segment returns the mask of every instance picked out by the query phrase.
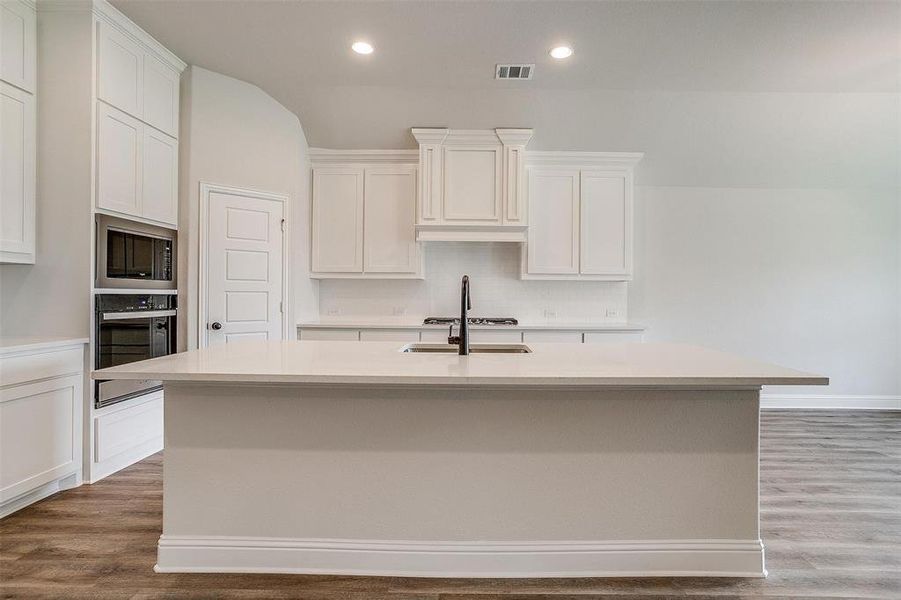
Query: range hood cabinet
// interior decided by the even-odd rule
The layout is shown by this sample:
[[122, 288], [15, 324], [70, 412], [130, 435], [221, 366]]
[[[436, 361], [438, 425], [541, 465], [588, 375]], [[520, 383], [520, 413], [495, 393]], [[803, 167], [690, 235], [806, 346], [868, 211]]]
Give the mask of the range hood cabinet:
[[525, 242], [528, 223], [526, 204], [523, 191], [525, 148], [532, 136], [532, 129], [457, 130], [433, 128], [416, 128], [411, 132], [419, 144], [420, 171], [416, 225], [417, 241], [486, 241]]

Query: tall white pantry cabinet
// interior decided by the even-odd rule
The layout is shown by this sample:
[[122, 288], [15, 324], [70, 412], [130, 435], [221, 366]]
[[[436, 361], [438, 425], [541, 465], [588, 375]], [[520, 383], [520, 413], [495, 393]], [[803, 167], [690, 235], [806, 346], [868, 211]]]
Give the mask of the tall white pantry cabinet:
[[98, 211], [177, 228], [179, 79], [185, 65], [158, 47], [149, 45], [108, 21], [96, 19], [97, 73], [96, 204]]
[[0, 5], [0, 263], [18, 263], [31, 264], [35, 263], [36, 143], [36, 13], [34, 2], [27, 0], [1, 0]]

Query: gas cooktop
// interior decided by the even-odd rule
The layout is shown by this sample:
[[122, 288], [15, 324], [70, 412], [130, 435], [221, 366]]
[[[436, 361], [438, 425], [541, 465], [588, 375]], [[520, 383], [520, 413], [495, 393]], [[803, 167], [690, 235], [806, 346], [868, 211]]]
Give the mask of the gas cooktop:
[[[518, 325], [517, 318], [507, 317], [469, 317], [467, 320], [468, 323], [474, 325]], [[426, 317], [423, 323], [426, 325], [443, 325], [458, 324], [460, 321], [459, 317]]]

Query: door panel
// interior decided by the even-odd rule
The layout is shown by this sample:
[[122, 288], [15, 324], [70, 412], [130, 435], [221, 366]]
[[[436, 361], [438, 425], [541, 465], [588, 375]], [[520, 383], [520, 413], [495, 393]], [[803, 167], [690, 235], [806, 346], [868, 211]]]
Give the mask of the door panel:
[[102, 103], [97, 103], [98, 109], [97, 185], [97, 206], [133, 216], [141, 216], [142, 157], [141, 153], [143, 126], [139, 121], [116, 109]]
[[100, 22], [98, 26], [99, 50], [99, 70], [98, 97], [108, 103], [138, 118], [142, 118], [143, 51], [137, 43], [110, 25]]
[[143, 120], [152, 126], [174, 137], [178, 137], [179, 80], [180, 76], [178, 72], [169, 67], [150, 54], [144, 54], [143, 73]]
[[312, 271], [322, 273], [361, 273], [363, 269], [363, 193], [364, 177], [362, 167], [314, 169], [313, 176], [312, 259]]
[[581, 228], [580, 273], [585, 274], [619, 274], [628, 272], [627, 257], [627, 233], [630, 229], [626, 192], [627, 188], [625, 174], [583, 171], [581, 175]]
[[534, 168], [529, 171], [528, 188], [530, 224], [528, 236], [528, 272], [543, 274], [566, 274], [579, 273], [579, 234], [578, 219], [580, 198], [578, 169], [542, 169]]
[[143, 186], [142, 193], [142, 215], [146, 218], [177, 226], [178, 142], [169, 136], [150, 127], [144, 127], [142, 171]]
[[35, 100], [33, 96], [4, 83], [0, 83], [0, 133], [2, 140], [0, 147], [0, 252], [14, 254], [17, 263], [28, 257], [33, 263], [35, 223], [35, 116]]
[[206, 331], [208, 344], [250, 340], [280, 340], [283, 336], [283, 313], [284, 292], [283, 271], [283, 237], [282, 224], [284, 204], [280, 201], [229, 192], [211, 190], [209, 194], [209, 237], [207, 255], [207, 323], [219, 322], [222, 327], [217, 330], [207, 327]]
[[0, 79], [23, 90], [35, 93], [36, 59], [36, 14], [33, 8], [18, 0], [4, 0], [0, 5], [0, 62]]
[[500, 222], [499, 210], [502, 192], [502, 156], [499, 149], [454, 147], [444, 149], [444, 189], [443, 218], [448, 221], [469, 221], [482, 222], [489, 221]]
[[368, 272], [389, 273], [417, 273], [418, 254], [415, 236], [416, 173], [413, 167], [366, 168], [364, 192], [365, 203], [364, 208], [364, 270]]

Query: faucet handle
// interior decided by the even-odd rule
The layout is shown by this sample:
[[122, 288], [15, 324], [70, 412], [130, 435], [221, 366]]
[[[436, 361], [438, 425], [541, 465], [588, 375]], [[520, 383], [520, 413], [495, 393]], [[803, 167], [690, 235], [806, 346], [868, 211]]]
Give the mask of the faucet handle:
[[447, 343], [452, 345], [460, 343], [460, 336], [453, 336], [453, 328], [454, 324], [452, 322], [449, 327], [448, 338]]

